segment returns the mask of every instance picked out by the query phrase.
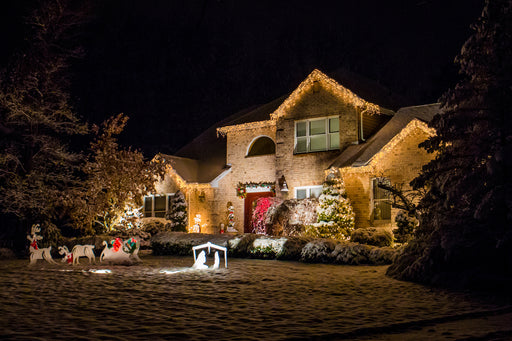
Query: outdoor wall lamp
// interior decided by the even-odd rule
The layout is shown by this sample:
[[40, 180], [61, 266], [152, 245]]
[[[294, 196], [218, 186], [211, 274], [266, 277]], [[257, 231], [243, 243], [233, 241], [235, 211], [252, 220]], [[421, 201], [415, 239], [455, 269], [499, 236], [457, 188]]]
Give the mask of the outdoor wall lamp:
[[282, 193], [283, 192], [288, 192], [288, 186], [285, 179], [284, 175], [283, 174], [279, 180], [279, 185]]
[[205, 200], [205, 192], [203, 191], [201, 191], [198, 197], [198, 198], [200, 202], [204, 202]]

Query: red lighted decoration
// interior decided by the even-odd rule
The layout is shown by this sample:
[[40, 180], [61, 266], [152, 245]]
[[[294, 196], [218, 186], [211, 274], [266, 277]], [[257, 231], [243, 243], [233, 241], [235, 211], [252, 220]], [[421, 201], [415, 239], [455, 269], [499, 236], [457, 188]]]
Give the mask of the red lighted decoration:
[[272, 201], [268, 198], [261, 198], [256, 201], [256, 205], [253, 212], [253, 233], [260, 234], [266, 234], [266, 227], [265, 222], [266, 218], [266, 214], [268, 210], [272, 205]]

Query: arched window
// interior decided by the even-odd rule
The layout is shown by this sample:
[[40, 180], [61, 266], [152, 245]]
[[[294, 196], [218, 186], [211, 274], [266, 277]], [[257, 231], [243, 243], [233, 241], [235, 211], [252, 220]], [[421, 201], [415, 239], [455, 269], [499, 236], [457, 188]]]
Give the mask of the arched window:
[[247, 156], [255, 156], [262, 155], [275, 154], [275, 145], [274, 141], [270, 138], [266, 136], [263, 136], [256, 138], [251, 145], [247, 154]]

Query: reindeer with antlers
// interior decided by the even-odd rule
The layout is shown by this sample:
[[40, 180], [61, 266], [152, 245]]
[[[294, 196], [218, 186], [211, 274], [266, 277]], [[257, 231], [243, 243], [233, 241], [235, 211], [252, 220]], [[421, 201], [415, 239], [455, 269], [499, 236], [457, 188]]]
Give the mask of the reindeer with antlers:
[[44, 238], [38, 234], [41, 229], [39, 224], [33, 224], [31, 230], [31, 234], [27, 235], [27, 239], [31, 242], [29, 247], [30, 255], [30, 264], [35, 264], [38, 259], [43, 259], [50, 263], [55, 264], [54, 260], [52, 259], [51, 252], [51, 246], [47, 248], [39, 248], [36, 242]]

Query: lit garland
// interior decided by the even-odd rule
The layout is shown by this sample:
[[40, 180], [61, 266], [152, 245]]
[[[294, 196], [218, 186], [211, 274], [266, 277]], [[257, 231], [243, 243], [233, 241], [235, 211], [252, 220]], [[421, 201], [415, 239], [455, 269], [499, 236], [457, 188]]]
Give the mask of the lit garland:
[[224, 137], [229, 133], [234, 132], [238, 132], [242, 130], [256, 129], [260, 128], [269, 127], [275, 127], [277, 121], [273, 120], [266, 120], [264, 121], [249, 122], [247, 123], [234, 125], [221, 127], [217, 128], [217, 136], [224, 136]]
[[385, 159], [390, 152], [400, 143], [407, 137], [409, 136], [417, 129], [424, 132], [429, 137], [435, 135], [435, 129], [429, 128], [427, 124], [417, 119], [413, 119], [413, 120], [387, 143], [380, 151], [375, 154], [365, 166], [357, 167], [351, 167], [351, 166], [340, 168], [340, 172], [345, 174], [348, 173], [376, 173], [376, 166], [379, 164], [380, 160]]
[[361, 98], [348, 89], [342, 86], [337, 82], [317, 69], [315, 69], [293, 92], [278, 108], [275, 112], [271, 114], [271, 118], [274, 120], [285, 115], [289, 108], [295, 105], [300, 100], [304, 93], [313, 86], [314, 81], [322, 81], [323, 86], [327, 88], [334, 94], [338, 95], [348, 102], [352, 104], [357, 108], [360, 108], [365, 113], [374, 114], [378, 114], [383, 110], [377, 105], [366, 101]]
[[272, 193], [275, 193], [275, 182], [251, 182], [245, 183], [239, 182], [236, 188], [236, 194], [238, 198], [242, 199], [246, 197], [247, 193], [247, 188], [256, 188], [260, 187], [269, 188]]

